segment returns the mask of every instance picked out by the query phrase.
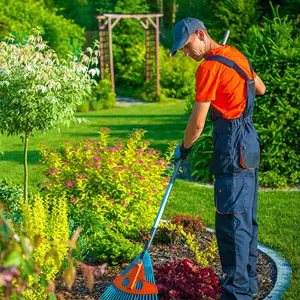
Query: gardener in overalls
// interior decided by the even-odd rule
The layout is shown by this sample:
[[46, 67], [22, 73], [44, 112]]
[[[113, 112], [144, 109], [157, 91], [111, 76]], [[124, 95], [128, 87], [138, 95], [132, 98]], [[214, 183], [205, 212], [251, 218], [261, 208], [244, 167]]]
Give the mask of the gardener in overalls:
[[249, 300], [257, 296], [258, 290], [258, 278], [256, 270], [257, 256], [257, 228], [258, 169], [260, 157], [259, 139], [253, 124], [252, 117], [255, 95], [263, 95], [265, 91], [265, 85], [252, 69], [250, 61], [243, 54], [233, 47], [216, 43], [209, 35], [202, 21], [192, 18], [185, 18], [174, 26], [174, 44], [171, 50], [170, 56], [174, 56], [179, 49], [183, 50], [185, 55], [199, 61], [205, 58], [196, 71], [196, 93], [194, 106], [185, 131], [183, 142], [174, 151], [175, 160], [186, 159], [194, 142], [198, 139], [203, 129], [208, 111], [211, 110], [211, 118], [214, 123], [214, 130], [213, 139], [214, 149], [211, 164], [211, 171], [215, 178], [214, 194], [216, 210], [216, 235], [223, 272], [227, 275], [221, 282], [223, 291], [221, 299], [226, 300], [232, 299]]

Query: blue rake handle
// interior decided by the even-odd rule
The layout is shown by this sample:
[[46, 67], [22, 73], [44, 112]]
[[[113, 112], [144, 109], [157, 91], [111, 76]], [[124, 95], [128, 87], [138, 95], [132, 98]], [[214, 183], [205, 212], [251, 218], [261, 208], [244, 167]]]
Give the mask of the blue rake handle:
[[177, 161], [176, 165], [168, 186], [164, 196], [157, 215], [152, 228], [150, 232], [150, 238], [146, 243], [144, 247], [143, 256], [142, 254], [141, 260], [142, 260], [144, 255], [149, 249], [151, 245], [156, 232], [160, 221], [162, 216], [168, 199], [171, 191], [173, 187], [176, 177], [177, 174], [182, 162], [181, 158], [179, 161]]

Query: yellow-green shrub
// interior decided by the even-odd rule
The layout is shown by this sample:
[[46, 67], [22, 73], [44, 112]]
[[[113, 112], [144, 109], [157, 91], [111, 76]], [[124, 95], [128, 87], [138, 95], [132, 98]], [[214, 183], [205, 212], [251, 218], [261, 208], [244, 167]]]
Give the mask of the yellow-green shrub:
[[178, 240], [184, 240], [185, 243], [188, 244], [191, 250], [194, 254], [199, 266], [204, 267], [208, 267], [211, 261], [216, 257], [217, 251], [217, 244], [216, 240], [215, 235], [212, 235], [211, 239], [208, 246], [201, 242], [201, 237], [197, 236], [197, 232], [193, 233], [189, 232], [185, 230], [184, 226], [170, 223], [161, 223], [160, 228], [166, 229], [171, 234]]
[[33, 244], [37, 245], [33, 250], [32, 254], [34, 262], [41, 266], [41, 270], [39, 275], [40, 283], [38, 288], [34, 287], [24, 292], [23, 294], [26, 299], [46, 299], [47, 297], [44, 287], [44, 282], [50, 280], [54, 280], [68, 251], [68, 247], [66, 243], [69, 239], [69, 228], [67, 212], [67, 204], [65, 195], [61, 194], [60, 198], [48, 195], [43, 196], [39, 195], [34, 196], [31, 203], [25, 202], [22, 207], [22, 214], [23, 218], [22, 229], [25, 234]]

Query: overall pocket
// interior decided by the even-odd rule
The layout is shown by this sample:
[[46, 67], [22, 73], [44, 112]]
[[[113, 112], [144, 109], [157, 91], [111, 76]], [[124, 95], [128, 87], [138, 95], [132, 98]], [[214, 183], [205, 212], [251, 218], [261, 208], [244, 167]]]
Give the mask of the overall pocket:
[[235, 214], [244, 213], [246, 208], [247, 200], [247, 190], [244, 181], [244, 176], [230, 176], [224, 177], [216, 178], [214, 190], [215, 206], [218, 214]]
[[244, 135], [240, 143], [240, 157], [239, 161], [240, 165], [243, 169], [253, 169], [258, 167], [260, 162], [260, 146], [259, 142], [258, 137], [256, 134], [253, 133]]

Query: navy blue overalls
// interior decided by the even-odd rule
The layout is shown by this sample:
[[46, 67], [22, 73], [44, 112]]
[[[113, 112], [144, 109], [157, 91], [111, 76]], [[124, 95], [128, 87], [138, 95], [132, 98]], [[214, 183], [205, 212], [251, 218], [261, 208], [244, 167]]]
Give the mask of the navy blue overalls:
[[[238, 72], [245, 80], [247, 88], [247, 93], [245, 110], [238, 119], [226, 119], [216, 110], [212, 108], [212, 119], [214, 123], [214, 129], [213, 140], [214, 148], [211, 165], [211, 171], [215, 178], [214, 196], [216, 209], [216, 235], [223, 272], [227, 274], [223, 286], [222, 300], [236, 299], [241, 300], [249, 300], [257, 293], [258, 278], [256, 270], [257, 254], [257, 226], [258, 170], [260, 155], [259, 139], [252, 120], [252, 115], [255, 98], [255, 86], [253, 76], [249, 78], [243, 70], [231, 60], [221, 56], [210, 56], [205, 60], [213, 60], [224, 64]], [[248, 59], [252, 75], [252, 66]]]

